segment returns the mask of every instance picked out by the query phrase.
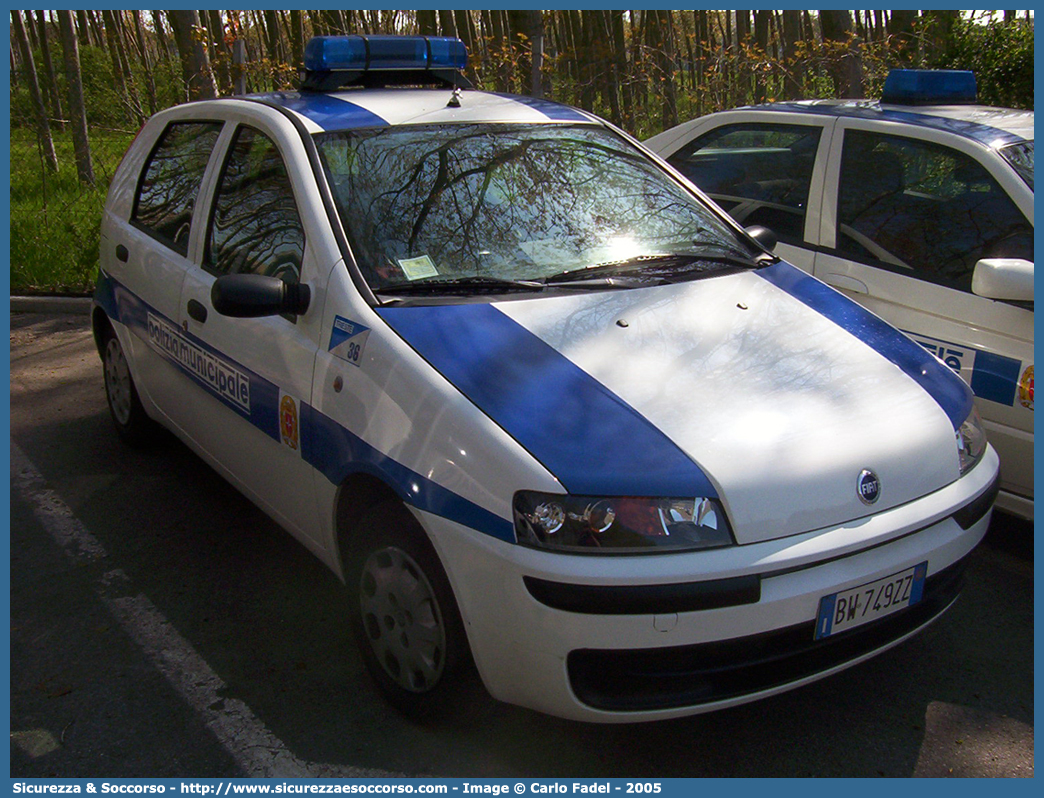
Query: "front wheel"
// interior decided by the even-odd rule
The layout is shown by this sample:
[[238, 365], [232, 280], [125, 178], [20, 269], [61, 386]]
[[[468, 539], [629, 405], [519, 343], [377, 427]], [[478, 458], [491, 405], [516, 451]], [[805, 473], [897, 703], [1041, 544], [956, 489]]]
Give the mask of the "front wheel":
[[368, 671], [387, 701], [405, 714], [419, 718], [445, 713], [458, 704], [466, 687], [475, 681], [469, 649], [460, 616], [449, 582], [435, 552], [425, 534], [404, 505], [391, 501], [367, 511], [356, 529], [349, 565], [349, 587], [358, 593], [352, 599], [353, 630]]

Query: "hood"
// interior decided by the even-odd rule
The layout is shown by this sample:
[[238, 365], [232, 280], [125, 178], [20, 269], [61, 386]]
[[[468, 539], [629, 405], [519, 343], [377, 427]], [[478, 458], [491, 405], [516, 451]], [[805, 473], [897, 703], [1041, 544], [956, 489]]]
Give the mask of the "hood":
[[[959, 478], [955, 431], [971, 408], [971, 395], [956, 376], [914, 343], [844, 297], [785, 263], [767, 269], [654, 288], [549, 296], [490, 304], [384, 308], [379, 313], [426, 359], [533, 454], [571, 493], [593, 495], [719, 496], [740, 543], [758, 542], [842, 523], [911, 501]], [[880, 481], [879, 499], [869, 506], [860, 499], [857, 487], [863, 470], [873, 471]]]

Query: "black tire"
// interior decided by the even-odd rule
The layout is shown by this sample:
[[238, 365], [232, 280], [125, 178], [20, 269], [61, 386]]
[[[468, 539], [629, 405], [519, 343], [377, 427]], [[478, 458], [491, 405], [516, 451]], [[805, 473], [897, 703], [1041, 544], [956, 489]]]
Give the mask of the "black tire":
[[432, 720], [454, 716], [478, 683], [460, 614], [447, 577], [428, 538], [404, 505], [396, 501], [379, 504], [365, 513], [353, 532], [347, 571], [353, 633], [371, 678], [389, 703], [405, 715], [418, 720]]
[[121, 343], [110, 326], [103, 332], [102, 355], [107, 403], [113, 423], [120, 437], [127, 443], [136, 447], [146, 446], [154, 440], [156, 429], [155, 423], [146, 414], [141, 403]]

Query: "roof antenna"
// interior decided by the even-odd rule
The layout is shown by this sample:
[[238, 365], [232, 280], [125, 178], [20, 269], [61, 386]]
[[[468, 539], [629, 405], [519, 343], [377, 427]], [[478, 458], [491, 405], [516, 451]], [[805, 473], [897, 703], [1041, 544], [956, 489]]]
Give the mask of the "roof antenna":
[[454, 88], [451, 96], [447, 104], [447, 107], [457, 108], [461, 107], [461, 97], [462, 91], [459, 86]]

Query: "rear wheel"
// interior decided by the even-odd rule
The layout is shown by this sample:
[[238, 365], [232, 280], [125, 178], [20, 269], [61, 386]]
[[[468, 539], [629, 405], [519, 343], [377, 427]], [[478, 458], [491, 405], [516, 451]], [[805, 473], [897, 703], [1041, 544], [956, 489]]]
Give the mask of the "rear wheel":
[[145, 413], [137, 393], [127, 360], [119, 340], [111, 328], [107, 328], [104, 336], [102, 354], [107, 402], [112, 420], [120, 437], [131, 445], [139, 446], [148, 443], [154, 435], [155, 426]]
[[403, 504], [389, 501], [370, 510], [359, 520], [349, 563], [349, 587], [358, 592], [352, 599], [353, 630], [368, 671], [387, 701], [404, 713], [419, 718], [447, 712], [462, 699], [461, 691], [476, 681], [462, 622], [447, 577], [426, 535]]

